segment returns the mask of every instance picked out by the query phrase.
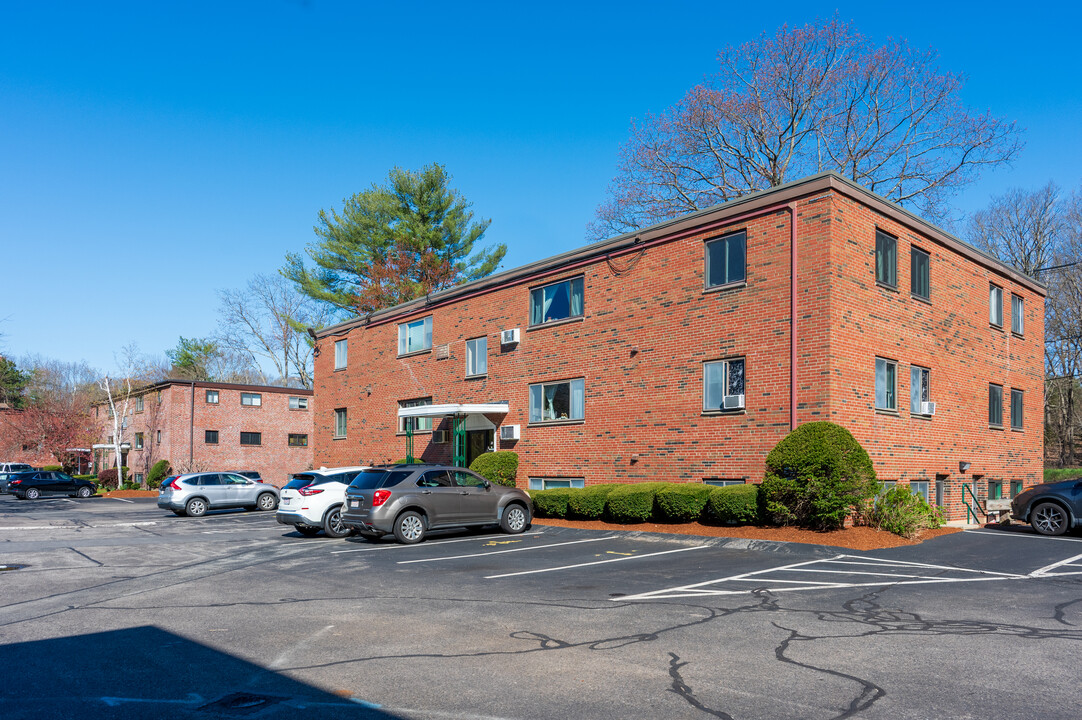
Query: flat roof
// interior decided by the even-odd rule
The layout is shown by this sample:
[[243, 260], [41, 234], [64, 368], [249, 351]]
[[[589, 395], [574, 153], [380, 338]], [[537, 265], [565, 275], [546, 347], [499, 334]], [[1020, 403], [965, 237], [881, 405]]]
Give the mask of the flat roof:
[[509, 410], [509, 405], [506, 401], [501, 403], [473, 404], [446, 404], [403, 407], [398, 408], [398, 417], [440, 417], [461, 414], [506, 414]]

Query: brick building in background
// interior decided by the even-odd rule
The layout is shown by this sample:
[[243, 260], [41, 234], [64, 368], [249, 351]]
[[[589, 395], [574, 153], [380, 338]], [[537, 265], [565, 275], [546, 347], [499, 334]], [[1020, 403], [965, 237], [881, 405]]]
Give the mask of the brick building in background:
[[414, 455], [446, 462], [456, 453], [453, 415], [461, 428], [466, 462], [487, 448], [514, 449], [520, 456], [519, 484], [533, 488], [660, 480], [719, 484], [761, 481], [766, 455], [796, 424], [827, 419], [848, 428], [869, 452], [881, 481], [909, 483], [956, 519], [963, 517], [962, 484], [984, 496], [1005, 496], [1043, 479], [1044, 286], [865, 189], [831, 172], [801, 180], [320, 330], [315, 370], [316, 415], [313, 432], [316, 464], [340, 465], [397, 460], [407, 454], [406, 424], [415, 415]]
[[[130, 447], [126, 454], [126, 463], [133, 478], [140, 481], [156, 462], [167, 458], [176, 472], [215, 470], [258, 471], [265, 482], [283, 486], [290, 474], [312, 468], [312, 391], [285, 387], [176, 380], [167, 380], [139, 390], [129, 401], [124, 440]], [[113, 422], [108, 404], [95, 406], [95, 418], [100, 424], [100, 442], [94, 446], [94, 472], [116, 466], [115, 452], [106, 445], [112, 442]]]

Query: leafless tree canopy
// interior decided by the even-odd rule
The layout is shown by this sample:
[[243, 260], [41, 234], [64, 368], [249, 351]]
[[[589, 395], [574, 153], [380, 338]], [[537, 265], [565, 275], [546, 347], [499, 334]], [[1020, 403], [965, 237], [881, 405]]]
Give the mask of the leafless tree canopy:
[[1016, 124], [966, 107], [960, 99], [963, 77], [938, 69], [936, 52], [916, 50], [900, 39], [878, 47], [847, 24], [835, 20], [794, 29], [784, 25], [774, 36], [720, 51], [718, 71], [690, 90], [680, 102], [659, 115], [650, 115], [632, 124], [631, 137], [620, 151], [618, 172], [588, 232], [593, 240], [625, 232], [811, 174], [832, 170], [931, 218], [943, 217], [945, 199], [974, 178], [982, 166], [1009, 162], [1022, 146]]
[[1037, 191], [1011, 190], [1004, 195], [993, 199], [988, 208], [976, 213], [970, 218], [968, 235], [971, 243], [1031, 276], [1038, 270], [1052, 266], [1055, 255], [1063, 255], [1066, 249], [1067, 209], [1060, 201], [1060, 192], [1052, 182]]

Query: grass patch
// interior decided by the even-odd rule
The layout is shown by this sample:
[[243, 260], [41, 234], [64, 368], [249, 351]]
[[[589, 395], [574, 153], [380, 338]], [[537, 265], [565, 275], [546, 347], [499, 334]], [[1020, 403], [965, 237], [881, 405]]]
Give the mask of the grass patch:
[[1082, 477], [1082, 468], [1045, 468], [1043, 482], [1048, 483], [1061, 481], [1071, 479], [1075, 477]]

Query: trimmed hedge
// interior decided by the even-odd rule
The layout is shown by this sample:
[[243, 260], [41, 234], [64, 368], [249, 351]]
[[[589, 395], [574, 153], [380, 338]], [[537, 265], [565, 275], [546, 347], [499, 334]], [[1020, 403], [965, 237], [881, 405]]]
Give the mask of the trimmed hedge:
[[622, 523], [631, 523], [647, 521], [653, 516], [655, 503], [655, 496], [658, 490], [664, 487], [669, 483], [658, 482], [621, 485], [613, 490], [608, 496], [606, 508], [606, 514], [612, 521]]
[[603, 518], [609, 494], [620, 485], [616, 484], [601, 484], [578, 489], [574, 489], [569, 492], [567, 504], [567, 516], [572, 518], [596, 520]]
[[63, 465], [43, 465], [41, 468], [42, 471], [63, 471]]
[[494, 484], [511, 487], [515, 487], [517, 472], [519, 464], [519, 455], [513, 451], [496, 451], [481, 454], [470, 464], [469, 469], [487, 479]]
[[84, 475], [73, 475], [73, 478], [77, 480], [85, 480], [90, 481], [96, 483], [98, 482], [98, 476], [93, 474], [88, 474]]
[[163, 459], [155, 463], [150, 470], [145, 479], [147, 488], [152, 489], [159, 487], [162, 480], [170, 474], [171, 466], [168, 460]]
[[540, 517], [563, 518], [567, 515], [569, 497], [573, 490], [565, 488], [557, 488], [549, 490], [533, 491], [529, 493], [535, 508], [535, 514]]
[[659, 519], [674, 522], [689, 522], [697, 520], [701, 517], [713, 489], [710, 485], [683, 483], [668, 483], [656, 492], [656, 504], [659, 515]]
[[707, 504], [707, 512], [716, 520], [722, 523], [732, 525], [742, 525], [758, 523], [760, 519], [759, 506], [759, 486], [755, 484], [712, 487]]

